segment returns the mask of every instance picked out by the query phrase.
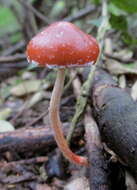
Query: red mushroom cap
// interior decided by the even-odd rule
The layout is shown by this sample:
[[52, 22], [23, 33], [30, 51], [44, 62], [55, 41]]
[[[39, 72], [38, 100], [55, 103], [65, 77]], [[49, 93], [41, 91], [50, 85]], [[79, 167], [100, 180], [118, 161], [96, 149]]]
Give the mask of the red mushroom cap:
[[50, 25], [41, 32], [34, 37], [32, 39], [29, 43], [27, 47], [27, 54], [29, 61], [33, 62], [33, 61], [38, 63], [38, 64], [43, 66], [47, 66], [51, 68], [60, 66], [61, 67], [82, 66], [92, 64], [96, 62], [99, 52], [99, 47], [96, 41], [92, 36], [87, 34], [83, 32], [77, 27], [71, 23], [63, 21], [61, 21]]

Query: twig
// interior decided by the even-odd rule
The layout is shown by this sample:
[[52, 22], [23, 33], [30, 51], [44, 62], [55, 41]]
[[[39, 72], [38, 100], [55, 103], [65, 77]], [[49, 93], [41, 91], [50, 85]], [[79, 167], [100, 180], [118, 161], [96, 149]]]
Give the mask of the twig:
[[27, 67], [28, 65], [27, 61], [20, 61], [19, 65], [18, 62], [19, 61], [15, 62], [11, 62], [5, 63], [0, 63], [1, 65], [0, 69], [1, 75], [3, 75], [5, 71], [5, 74], [7, 71], [7, 74], [10, 74], [10, 72], [15, 71], [16, 72], [20, 70], [21, 69], [23, 69]]
[[11, 46], [2, 52], [3, 57], [4, 56], [7, 56], [12, 54], [16, 52], [16, 51], [24, 48], [25, 46], [25, 40], [24, 42], [23, 40], [19, 42], [14, 45]]
[[36, 180], [37, 176], [36, 176], [33, 174], [29, 172], [25, 172], [23, 175], [19, 176], [18, 175], [14, 176], [9, 176], [2, 179], [0, 179], [0, 183], [1, 182], [5, 184], [13, 184], [29, 181]]
[[36, 21], [36, 19], [33, 12], [32, 11], [31, 12], [29, 8], [24, 5], [25, 1], [20, 0], [20, 4], [22, 1], [22, 9], [24, 13], [24, 16], [23, 16], [21, 28], [22, 28], [22, 33], [24, 37], [25, 40], [28, 41], [37, 33], [38, 29]]
[[44, 111], [46, 112], [41, 113], [38, 117], [33, 120], [28, 124], [26, 124], [28, 125], [24, 127], [32, 126], [41, 119], [48, 113], [48, 110]]
[[31, 11], [36, 15], [34, 16], [36, 16], [40, 19], [46, 24], [50, 24], [49, 19], [43, 15], [43, 14], [38, 11], [30, 4], [29, 4], [25, 1], [20, 0], [18, 1]]
[[76, 14], [74, 16], [70, 16], [63, 19], [64, 20], [70, 22], [76, 21], [77, 20], [81, 18], [86, 16], [95, 10], [95, 6], [91, 5], [88, 5], [88, 6], [81, 10]]
[[[81, 89], [81, 93], [77, 100], [76, 109], [75, 115], [74, 116], [72, 120], [72, 124], [71, 125], [70, 130], [67, 137], [68, 142], [70, 143], [71, 138], [74, 130], [78, 121], [83, 113], [86, 107], [88, 98], [89, 91], [94, 78], [94, 74], [97, 66], [97, 64], [98, 66], [100, 55], [95, 65], [91, 67], [90, 74], [89, 72], [88, 78], [83, 85]], [[99, 28], [98, 29], [97, 39], [98, 39], [100, 46], [100, 54], [101, 56], [101, 53], [103, 45], [105, 33], [107, 31], [108, 27], [108, 23], [107, 6], [107, 2], [108, 1], [104, 0], [102, 2], [102, 15], [103, 19], [101, 24]]]
[[4, 63], [13, 62], [22, 61], [26, 60], [26, 55], [24, 54], [15, 54], [17, 55], [9, 56], [1, 56], [0, 59], [0, 63]]
[[84, 121], [85, 125], [86, 137], [87, 143], [86, 147], [87, 147], [88, 156], [89, 160], [89, 167], [88, 171], [89, 175], [89, 179], [90, 189], [98, 190], [99, 189], [104, 190], [108, 190], [110, 185], [109, 183], [110, 179], [108, 179], [108, 173], [107, 161], [105, 161], [105, 160], [103, 152], [103, 147], [101, 143], [101, 140], [99, 132], [97, 125], [92, 116], [90, 107], [88, 107], [87, 110]]
[[42, 163], [47, 161], [48, 159], [49, 158], [44, 156], [40, 156], [38, 157], [32, 158], [23, 160], [15, 161], [4, 163], [0, 163], [0, 167], [2, 168], [2, 171], [6, 171], [6, 172], [12, 169], [13, 168], [19, 166], [17, 165], [27, 164], [31, 165], [30, 164]]
[[23, 19], [22, 14], [20, 14], [20, 12], [17, 7], [16, 4], [14, 4], [14, 3], [10, 5], [10, 8], [12, 12], [16, 18], [17, 21], [20, 26], [22, 25]]
[[[50, 147], [51, 148], [55, 147], [56, 145], [54, 138], [53, 133], [49, 127], [47, 126], [43, 126], [45, 127], [41, 127], [33, 128], [32, 127], [26, 128], [18, 129], [12, 132], [10, 132], [0, 133], [0, 153], [7, 151], [18, 152], [24, 152], [26, 153], [30, 151], [32, 152], [36, 152], [37, 150], [48, 151]], [[74, 134], [74, 138], [80, 136], [83, 131], [82, 127], [80, 127]], [[69, 124], [65, 124], [67, 125], [64, 125], [63, 132], [66, 137], [67, 131], [68, 133]]]

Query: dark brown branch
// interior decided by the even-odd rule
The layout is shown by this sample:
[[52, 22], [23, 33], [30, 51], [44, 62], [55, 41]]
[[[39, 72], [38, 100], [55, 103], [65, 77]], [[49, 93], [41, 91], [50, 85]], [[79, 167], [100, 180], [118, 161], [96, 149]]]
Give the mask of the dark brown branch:
[[93, 94], [92, 92], [93, 97], [95, 116], [99, 125], [100, 130], [102, 138], [107, 144], [109, 148], [113, 150], [120, 158], [131, 172], [135, 178], [135, 179], [137, 183], [137, 103], [133, 101], [129, 94], [124, 90], [117, 87], [116, 83], [113, 81], [110, 75], [103, 71], [97, 71], [95, 75], [95, 81], [93, 87]]
[[24, 174], [19, 176], [18, 175], [14, 176], [16, 175], [5, 177], [6, 178], [1, 178], [0, 181], [1, 182], [5, 184], [13, 184], [29, 181], [36, 180], [37, 178], [38, 177], [33, 174], [29, 172], [25, 172]]
[[49, 158], [42, 156], [38, 156], [40, 157], [37, 157], [29, 159], [22, 160], [9, 162], [5, 163], [0, 163], [1, 171], [6, 172], [10, 171], [11, 170], [13, 169], [11, 168], [15, 168], [19, 166], [20, 165], [29, 164], [30, 165], [31, 164], [42, 163], [47, 161], [48, 159]]
[[[0, 134], [0, 151], [1, 153], [7, 151], [23, 152], [27, 152], [32, 151], [30, 152], [35, 152], [38, 150], [42, 150], [47, 151], [51, 148], [56, 146], [56, 145], [53, 134], [50, 128], [46, 127], [30, 128], [25, 128], [19, 129], [13, 132], [5, 133]], [[74, 135], [74, 138], [79, 136], [82, 132], [82, 130], [83, 129], [79, 128]], [[64, 125], [64, 134], [66, 134], [68, 130], [68, 125]]]

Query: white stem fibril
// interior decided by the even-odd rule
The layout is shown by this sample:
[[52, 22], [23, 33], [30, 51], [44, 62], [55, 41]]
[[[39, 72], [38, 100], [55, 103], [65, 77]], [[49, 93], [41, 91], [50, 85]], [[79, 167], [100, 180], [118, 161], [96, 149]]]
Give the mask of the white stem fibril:
[[49, 113], [50, 120], [50, 124], [54, 131], [54, 134], [56, 142], [58, 146], [63, 154], [69, 161], [79, 165], [88, 166], [88, 162], [87, 158], [79, 156], [72, 152], [69, 147], [65, 138], [64, 137], [62, 129], [62, 124], [60, 119], [59, 112], [60, 101], [64, 84], [65, 74], [65, 69], [63, 68], [59, 68], [61, 69], [58, 69], [57, 77], [55, 83], [51, 98], [50, 102]]

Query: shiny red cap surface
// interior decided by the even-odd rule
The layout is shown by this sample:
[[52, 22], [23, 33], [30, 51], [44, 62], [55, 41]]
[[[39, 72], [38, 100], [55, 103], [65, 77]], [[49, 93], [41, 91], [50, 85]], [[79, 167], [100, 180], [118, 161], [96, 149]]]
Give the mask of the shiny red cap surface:
[[61, 67], [71, 67], [84, 66], [92, 64], [96, 61], [99, 54], [99, 48], [98, 44], [94, 38], [90, 35], [87, 34], [83, 32], [77, 27], [73, 24], [68, 22], [62, 21], [61, 22], [57, 22], [49, 26], [32, 38], [27, 47], [27, 56], [29, 61], [32, 62], [36, 62], [40, 65], [42, 66], [46, 66], [51, 68], [60, 66]]

